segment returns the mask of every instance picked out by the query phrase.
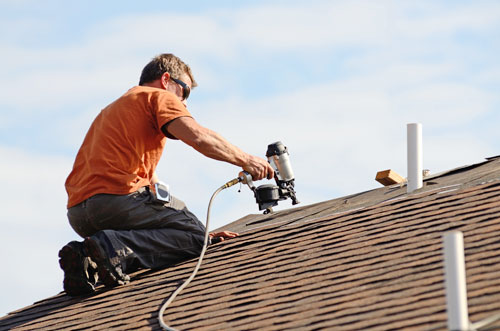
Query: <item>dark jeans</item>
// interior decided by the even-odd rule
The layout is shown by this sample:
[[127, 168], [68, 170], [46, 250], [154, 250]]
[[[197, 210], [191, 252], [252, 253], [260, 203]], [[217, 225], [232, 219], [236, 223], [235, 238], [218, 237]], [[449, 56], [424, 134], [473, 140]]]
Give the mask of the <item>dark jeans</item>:
[[108, 254], [112, 264], [116, 266], [120, 265], [124, 273], [129, 273], [144, 267], [148, 269], [162, 267], [199, 255], [204, 241], [205, 227], [186, 207], [183, 202], [173, 197], [170, 203], [159, 202], [148, 188], [142, 188], [136, 192], [126, 195], [98, 194], [73, 207], [68, 209], [68, 218], [71, 226], [82, 238], [91, 236], [99, 241]]

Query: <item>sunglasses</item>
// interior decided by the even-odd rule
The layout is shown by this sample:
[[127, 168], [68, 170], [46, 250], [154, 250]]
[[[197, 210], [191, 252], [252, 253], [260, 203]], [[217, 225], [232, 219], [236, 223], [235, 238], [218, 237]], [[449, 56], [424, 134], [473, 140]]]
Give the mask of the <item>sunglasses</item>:
[[171, 77], [169, 78], [181, 86], [183, 91], [182, 100], [182, 101], [187, 100], [190, 94], [190, 89], [188, 85], [182, 81], [178, 79]]

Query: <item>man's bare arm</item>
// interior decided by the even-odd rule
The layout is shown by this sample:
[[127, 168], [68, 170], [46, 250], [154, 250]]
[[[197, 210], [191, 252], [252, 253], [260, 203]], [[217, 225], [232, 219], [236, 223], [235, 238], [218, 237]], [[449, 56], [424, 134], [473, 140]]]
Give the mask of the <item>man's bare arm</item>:
[[274, 171], [267, 161], [263, 159], [246, 153], [237, 147], [233, 145], [217, 133], [198, 124], [193, 118], [187, 117], [180, 117], [169, 123], [167, 129], [169, 134], [189, 145], [202, 154], [213, 159], [227, 162], [241, 167], [252, 175], [253, 179], [257, 180], [265, 178], [272, 178], [274, 175]]

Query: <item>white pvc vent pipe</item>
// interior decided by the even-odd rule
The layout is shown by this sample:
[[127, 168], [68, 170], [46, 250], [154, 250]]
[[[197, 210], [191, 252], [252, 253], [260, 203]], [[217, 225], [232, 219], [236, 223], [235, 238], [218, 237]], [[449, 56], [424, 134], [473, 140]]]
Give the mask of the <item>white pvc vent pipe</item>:
[[419, 123], [408, 123], [407, 128], [407, 193], [410, 193], [417, 189], [421, 188], [423, 185], [423, 171], [422, 134], [422, 125]]
[[448, 323], [448, 329], [461, 331], [466, 330], [470, 330], [470, 324], [468, 314], [468, 310], [466, 284], [464, 252], [463, 234], [459, 231], [452, 231], [443, 234], [444, 247], [445, 281], [445, 283]]

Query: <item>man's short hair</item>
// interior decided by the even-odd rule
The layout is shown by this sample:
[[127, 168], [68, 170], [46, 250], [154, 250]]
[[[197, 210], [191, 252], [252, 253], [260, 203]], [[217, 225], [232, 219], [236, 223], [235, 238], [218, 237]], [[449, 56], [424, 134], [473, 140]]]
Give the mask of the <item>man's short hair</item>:
[[160, 78], [166, 72], [170, 74], [173, 78], [180, 79], [183, 74], [187, 74], [192, 82], [192, 88], [198, 86], [192, 74], [190, 67], [186, 64], [179, 58], [173, 54], [165, 53], [156, 56], [146, 65], [142, 71], [140, 78], [139, 85], [141, 85], [152, 82]]

